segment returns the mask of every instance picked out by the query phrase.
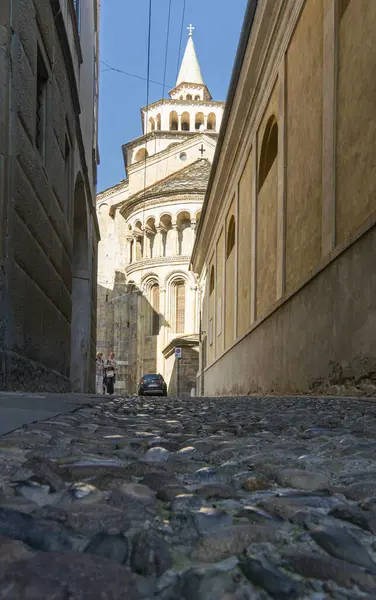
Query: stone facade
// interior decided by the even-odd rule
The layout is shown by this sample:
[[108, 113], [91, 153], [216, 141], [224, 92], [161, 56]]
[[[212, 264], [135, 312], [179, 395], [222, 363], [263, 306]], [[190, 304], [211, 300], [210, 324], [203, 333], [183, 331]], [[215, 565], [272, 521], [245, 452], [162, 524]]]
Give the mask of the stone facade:
[[0, 8], [0, 237], [0, 389], [66, 391], [72, 387], [78, 391], [93, 390], [96, 340], [95, 330], [97, 245], [99, 234], [95, 209], [96, 172], [98, 157], [97, 144], [98, 52], [99, 2], [75, 2], [68, 0], [2, 0]]
[[373, 105], [376, 84], [370, 74], [376, 68], [376, 50], [367, 41], [376, 24], [376, 3], [359, 3], [355, 0], [250, 0], [236, 61], [217, 154], [193, 252], [192, 269], [198, 275], [202, 300], [202, 356], [198, 388], [205, 394], [262, 392], [305, 393], [313, 387], [323, 390], [336, 386], [342, 394], [345, 381], [349, 381], [352, 388], [360, 381], [355, 369], [352, 378], [332, 375], [350, 371], [348, 364], [372, 365], [362, 378], [368, 386], [374, 379], [376, 290], [373, 262], [376, 215], [376, 173], [373, 165], [376, 148], [376, 121]]
[[[176, 86], [169, 97], [141, 110], [143, 136], [122, 146], [127, 178], [117, 185], [99, 194], [97, 200], [97, 211], [101, 234], [98, 274], [98, 349], [106, 355], [113, 349], [117, 357], [119, 369], [116, 387], [119, 392], [136, 392], [138, 382], [144, 373], [159, 372], [169, 381], [171, 370], [164, 355], [164, 350], [175, 338], [197, 334], [199, 327], [199, 296], [195, 277], [189, 270], [189, 262], [214, 154], [223, 110], [223, 103], [213, 101], [207, 87], [203, 82], [192, 39], [190, 36]], [[186, 389], [194, 387], [190, 378]]]

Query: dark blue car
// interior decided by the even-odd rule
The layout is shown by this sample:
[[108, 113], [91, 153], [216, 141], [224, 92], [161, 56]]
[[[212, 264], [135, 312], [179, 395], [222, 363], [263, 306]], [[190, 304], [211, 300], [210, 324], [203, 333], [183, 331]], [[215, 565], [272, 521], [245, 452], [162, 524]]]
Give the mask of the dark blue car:
[[167, 385], [163, 378], [160, 374], [145, 374], [141, 379], [139, 385], [138, 393], [141, 397], [147, 394], [154, 395], [160, 395], [167, 396]]

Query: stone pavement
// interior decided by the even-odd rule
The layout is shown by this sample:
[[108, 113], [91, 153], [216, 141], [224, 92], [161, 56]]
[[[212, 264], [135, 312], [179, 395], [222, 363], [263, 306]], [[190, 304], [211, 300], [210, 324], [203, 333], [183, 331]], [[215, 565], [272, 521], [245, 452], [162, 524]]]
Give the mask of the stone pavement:
[[37, 423], [28, 424], [0, 438], [0, 600], [116, 600], [120, 599], [205, 600], [376, 599], [376, 404], [370, 399], [237, 397], [213, 399], [139, 398], [107, 399]]

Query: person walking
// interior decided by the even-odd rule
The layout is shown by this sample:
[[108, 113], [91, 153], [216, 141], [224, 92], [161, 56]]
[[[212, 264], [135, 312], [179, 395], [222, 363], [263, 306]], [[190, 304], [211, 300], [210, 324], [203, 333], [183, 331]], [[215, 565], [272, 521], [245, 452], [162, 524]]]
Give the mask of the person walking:
[[96, 362], [96, 393], [102, 395], [103, 395], [104, 373], [105, 373], [104, 364], [103, 353], [99, 352], [97, 353]]
[[116, 379], [117, 363], [115, 359], [115, 354], [112, 350], [106, 362], [105, 367], [106, 386], [108, 394], [111, 395], [114, 393], [114, 386]]

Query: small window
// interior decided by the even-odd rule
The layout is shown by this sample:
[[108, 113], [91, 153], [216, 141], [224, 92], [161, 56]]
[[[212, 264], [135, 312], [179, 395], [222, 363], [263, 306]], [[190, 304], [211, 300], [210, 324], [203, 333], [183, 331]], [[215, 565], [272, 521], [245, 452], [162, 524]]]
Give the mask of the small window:
[[184, 333], [185, 325], [185, 283], [182, 281], [175, 284], [175, 329], [176, 333]]
[[198, 95], [196, 95], [195, 98], [196, 101], [200, 101], [200, 96]]
[[210, 279], [209, 294], [211, 295], [213, 293], [215, 285], [215, 273], [214, 266], [212, 266], [211, 269], [210, 275]]
[[46, 146], [46, 131], [47, 109], [47, 95], [48, 73], [40, 50], [38, 48], [37, 63], [37, 79], [36, 102], [36, 145], [43, 160], [45, 160]]
[[259, 172], [259, 191], [260, 191], [276, 159], [278, 152], [278, 125], [274, 115], [269, 120], [266, 126], [263, 140], [261, 150]]
[[226, 255], [228, 259], [235, 245], [235, 237], [236, 233], [235, 228], [235, 221], [234, 216], [231, 216], [228, 228], [227, 241], [227, 250]]
[[186, 161], [187, 157], [186, 153], [182, 152], [179, 156], [180, 160], [182, 161]]
[[190, 94], [189, 93], [186, 97], [187, 100], [192, 100], [192, 95]]

